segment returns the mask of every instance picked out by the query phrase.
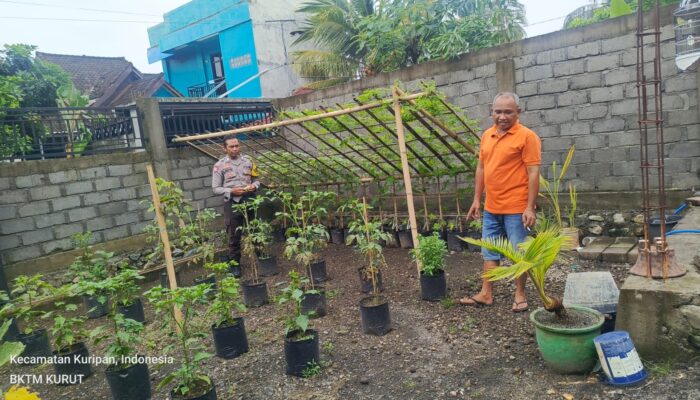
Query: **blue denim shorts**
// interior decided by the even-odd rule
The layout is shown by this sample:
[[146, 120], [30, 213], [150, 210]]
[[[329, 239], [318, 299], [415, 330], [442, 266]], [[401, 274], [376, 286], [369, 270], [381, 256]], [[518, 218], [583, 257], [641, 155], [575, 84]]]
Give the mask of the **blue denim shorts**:
[[[516, 246], [527, 238], [528, 233], [522, 222], [522, 214], [493, 214], [485, 210], [483, 211], [482, 231], [482, 238], [485, 239], [491, 237], [507, 237], [513, 246]], [[482, 247], [481, 251], [484, 261], [499, 261], [506, 258], [500, 254], [486, 249]]]

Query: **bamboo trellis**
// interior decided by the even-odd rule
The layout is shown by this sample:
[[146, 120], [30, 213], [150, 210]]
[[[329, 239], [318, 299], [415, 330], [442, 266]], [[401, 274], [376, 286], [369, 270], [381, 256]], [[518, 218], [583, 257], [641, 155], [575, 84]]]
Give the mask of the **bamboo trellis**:
[[[394, 85], [390, 97], [381, 98], [375, 95], [372, 101], [355, 98], [352, 105], [336, 104], [337, 110], [321, 107], [316, 112], [305, 112], [296, 118], [284, 111], [279, 121], [224, 131], [177, 137], [174, 141], [187, 143], [216, 160], [225, 155], [223, 145], [213, 139], [231, 135], [239, 136], [243, 152], [253, 158], [264, 176], [263, 182], [269, 186], [284, 187], [295, 185], [302, 187], [336, 187], [340, 195], [341, 185], [357, 183], [370, 177], [373, 182], [393, 182], [403, 179], [408, 214], [414, 243], [417, 241], [417, 225], [410, 179], [439, 178], [444, 175], [472, 173], [478, 137], [475, 131], [457, 110], [442, 99], [434, 103], [440, 106], [440, 112], [434, 115], [420, 106], [420, 101], [436, 95], [427, 91], [408, 95]], [[457, 205], [456, 218], [460, 218], [458, 192], [442, 193], [442, 185], [437, 181], [438, 213], [440, 217], [454, 215], [443, 210], [443, 199], [454, 195]], [[393, 202], [394, 222], [398, 223], [397, 194], [393, 188], [393, 194], [384, 198]], [[423, 219], [428, 222], [427, 199], [435, 196], [424, 191], [422, 198]], [[342, 221], [343, 214], [335, 213]]]

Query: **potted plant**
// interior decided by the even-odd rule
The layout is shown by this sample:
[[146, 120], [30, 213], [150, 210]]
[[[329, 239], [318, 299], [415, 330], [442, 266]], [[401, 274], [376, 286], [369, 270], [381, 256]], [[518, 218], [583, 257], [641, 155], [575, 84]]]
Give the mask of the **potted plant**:
[[553, 178], [550, 182], [541, 175], [539, 179], [541, 188], [546, 192], [538, 194], [546, 199], [551, 208], [551, 213], [556, 221], [564, 236], [569, 237], [574, 248], [580, 244], [579, 232], [575, 225], [575, 215], [577, 208], [577, 194], [575, 185], [569, 184], [569, 193], [570, 207], [567, 213], [569, 227], [564, 227], [562, 219], [562, 212], [559, 199], [562, 180], [568, 169], [574, 153], [575, 146], [572, 146], [569, 150], [560, 171], [557, 174], [557, 166], [554, 160], [552, 164], [552, 172]]
[[336, 193], [328, 192], [306, 191], [296, 199], [289, 193], [280, 193], [279, 197], [283, 202], [287, 211], [282, 213], [277, 213], [278, 217], [284, 217], [291, 221], [292, 225], [288, 230], [288, 236], [283, 254], [289, 259], [294, 260], [309, 276], [312, 289], [316, 283], [320, 283], [328, 279], [325, 260], [320, 257], [319, 252], [328, 244], [328, 232], [325, 226], [316, 222], [326, 216], [327, 212], [326, 203], [334, 197]]
[[[260, 226], [257, 216], [257, 211], [260, 205], [263, 201], [262, 197], [256, 197], [244, 202], [232, 206], [235, 210], [243, 215], [244, 221], [244, 225], [237, 228], [242, 231], [241, 246], [242, 253], [247, 257], [251, 265], [252, 279], [244, 281], [241, 283], [245, 305], [249, 307], [258, 307], [268, 303], [269, 299], [268, 296], [267, 283], [260, 279], [258, 272], [258, 261], [256, 251], [256, 241], [261, 240], [258, 230]], [[254, 218], [251, 221], [251, 213]]]
[[355, 237], [357, 244], [356, 248], [364, 258], [364, 264], [360, 274], [363, 279], [371, 281], [371, 290], [370, 295], [360, 300], [360, 310], [363, 332], [380, 336], [385, 334], [391, 330], [391, 322], [389, 308], [389, 301], [387, 297], [380, 295], [381, 283], [379, 276], [381, 269], [387, 266], [383, 253], [383, 249], [380, 243], [381, 239], [386, 241], [389, 235], [381, 229], [381, 223], [377, 221], [370, 221], [367, 210], [371, 208], [363, 202], [354, 200], [349, 203], [348, 207], [355, 210], [355, 215], [360, 215], [361, 219], [352, 221], [350, 225], [352, 233]]
[[240, 302], [239, 283], [237, 279], [229, 273], [229, 265], [225, 263], [206, 264], [207, 269], [214, 271], [218, 283], [213, 300], [207, 313], [215, 318], [211, 328], [216, 355], [225, 359], [231, 359], [248, 352], [249, 348], [243, 317], [235, 317], [233, 312], [246, 312], [246, 306]]
[[409, 249], [413, 248], [413, 241], [410, 222], [408, 218], [404, 218], [401, 223], [398, 231], [397, 231], [400, 247], [404, 249]]
[[[82, 254], [78, 256], [70, 266], [69, 270], [74, 282], [95, 282], [105, 280], [109, 275], [109, 262], [115, 253], [98, 250], [94, 250], [90, 243], [92, 240], [92, 234], [89, 230], [88, 232], [75, 234], [73, 240], [75, 247], [82, 250]], [[88, 318], [98, 318], [107, 314], [108, 310], [107, 305], [108, 298], [105, 294], [98, 291], [82, 292], [84, 303]]]
[[599, 312], [586, 307], [570, 306], [565, 309], [561, 300], [548, 294], [545, 280], [547, 271], [553, 264], [561, 249], [571, 246], [569, 237], [562, 234], [558, 227], [549, 227], [545, 229], [535, 229], [538, 233], [535, 238], [530, 237], [515, 249], [506, 238], [491, 238], [480, 240], [469, 238], [463, 240], [499, 253], [513, 261], [514, 265], [493, 268], [484, 273], [484, 278], [494, 281], [504, 279], [513, 280], [525, 273], [530, 278], [544, 304], [544, 308], [540, 308], [531, 313], [530, 320], [535, 326], [536, 336], [540, 353], [548, 366], [558, 373], [587, 373], [594, 367], [597, 358], [593, 340], [600, 332], [605, 317]]
[[[211, 357], [197, 339], [205, 336], [204, 332], [198, 330], [192, 319], [197, 312], [196, 308], [205, 304], [210, 285], [206, 284], [201, 284], [194, 286], [168, 289], [157, 286], [152, 288], [144, 294], [156, 310], [156, 314], [162, 316], [162, 323], [160, 327], [166, 335], [174, 338], [179, 345], [180, 367], [166, 376], [158, 385], [158, 389], [169, 384], [174, 381], [175, 385], [169, 394], [175, 400], [213, 400], [217, 398], [215, 385], [211, 378], [203, 373], [202, 362]], [[181, 318], [177, 317], [176, 306], [180, 310]]]
[[108, 290], [112, 299], [116, 306], [116, 312], [124, 316], [124, 318], [131, 319], [141, 323], [145, 323], [145, 315], [142, 301], [139, 295], [141, 289], [137, 281], [145, 279], [134, 269], [124, 266], [118, 274], [111, 278], [107, 279], [109, 286]]
[[[54, 303], [56, 309], [49, 314], [53, 317], [54, 325], [49, 329], [54, 343], [53, 355], [61, 358], [61, 362], [54, 363], [55, 374], [68, 378], [60, 380], [59, 385], [64, 385], [77, 384], [81, 382], [81, 376], [83, 379], [93, 374], [91, 363], [89, 361], [89, 352], [84, 342], [88, 335], [84, 328], [86, 317], [73, 315], [78, 307], [74, 304], [63, 301], [59, 301]], [[71, 289], [64, 288], [58, 289], [62, 293], [66, 293]]]
[[[361, 201], [355, 200], [351, 200], [344, 205], [343, 209], [352, 210], [354, 215], [358, 217], [349, 222], [349, 234], [346, 240], [355, 242], [355, 249], [363, 256], [364, 261], [358, 269], [358, 273], [360, 278], [361, 290], [364, 293], [372, 293], [377, 294], [383, 290], [382, 274], [380, 269], [384, 264], [382, 243], [386, 243], [390, 240], [392, 235], [382, 229], [382, 223], [379, 221], [370, 221], [364, 212], [364, 205]], [[373, 207], [367, 206], [368, 211]]]
[[317, 331], [310, 328], [310, 322], [309, 315], [303, 312], [302, 307], [302, 300], [304, 296], [304, 291], [301, 285], [301, 280], [299, 274], [293, 270], [289, 272], [290, 282], [288, 286], [282, 290], [277, 300], [279, 305], [283, 305], [288, 304], [291, 312], [284, 317], [285, 333], [284, 347], [286, 363], [286, 374], [295, 376], [304, 377], [304, 372], [310, 366], [315, 365], [319, 365], [320, 361], [319, 336]]
[[95, 345], [105, 340], [110, 342], [105, 349], [105, 358], [110, 361], [105, 373], [113, 399], [118, 400], [145, 400], [151, 398], [151, 391], [150, 376], [148, 366], [138, 355], [136, 349], [140, 343], [144, 327], [142, 322], [130, 317], [132, 313], [143, 320], [143, 308], [132, 310], [128, 313], [124, 313], [122, 307], [125, 302], [133, 306], [135, 299], [139, 300], [133, 293], [135, 285], [138, 292], [138, 285], [135, 283], [138, 275], [137, 271], [126, 269], [119, 274], [106, 280], [106, 286], [115, 299], [110, 305], [108, 316], [110, 322], [109, 326], [99, 326], [89, 333]]
[[[465, 236], [475, 239], [480, 239], [482, 236], [482, 224], [481, 220], [473, 220], [468, 222], [468, 229]], [[474, 252], [480, 252], [481, 248], [468, 242], [463, 242], [466, 246], [469, 251]]]
[[420, 237], [418, 247], [410, 252], [416, 262], [420, 262], [421, 267], [420, 272], [420, 279], [421, 295], [422, 299], [430, 301], [438, 301], [447, 295], [447, 287], [445, 273], [445, 257], [448, 251], [445, 242], [439, 236], [436, 231], [432, 236]]
[[463, 245], [465, 244], [460, 238], [460, 236], [464, 236], [468, 233], [462, 230], [461, 225], [461, 221], [453, 220], [448, 223], [446, 227], [446, 238], [447, 246], [449, 251], [453, 251], [458, 252], [463, 250]]
[[447, 239], [447, 226], [448, 224], [446, 220], [441, 218], [437, 216], [432, 216], [435, 217], [431, 219], [432, 223], [432, 228], [431, 233], [438, 233], [441, 240], [446, 241]]
[[252, 212], [253, 219], [248, 222], [249, 229], [246, 233], [250, 238], [257, 262], [258, 272], [261, 276], [270, 276], [275, 275], [279, 272], [278, 269], [276, 257], [271, 254], [271, 247], [273, 240], [273, 228], [270, 222], [263, 219], [259, 216], [259, 207], [269, 199], [265, 197], [259, 196], [248, 201], [249, 210]]
[[10, 361], [13, 356], [19, 356], [24, 350], [24, 345], [20, 342], [13, 342], [11, 338], [5, 338], [14, 320], [10, 319], [4, 321], [0, 326], [0, 367], [4, 366], [4, 365]]
[[47, 313], [46, 311], [35, 309], [37, 301], [44, 297], [52, 296], [55, 292], [55, 288], [51, 285], [43, 280], [42, 274], [37, 274], [32, 276], [21, 275], [14, 279], [13, 289], [11, 293], [13, 296], [13, 304], [17, 305], [13, 313], [14, 317], [21, 322], [21, 331], [16, 337], [25, 347], [23, 354], [26, 356], [49, 356], [51, 352], [47, 330], [39, 327], [39, 319], [46, 317]]

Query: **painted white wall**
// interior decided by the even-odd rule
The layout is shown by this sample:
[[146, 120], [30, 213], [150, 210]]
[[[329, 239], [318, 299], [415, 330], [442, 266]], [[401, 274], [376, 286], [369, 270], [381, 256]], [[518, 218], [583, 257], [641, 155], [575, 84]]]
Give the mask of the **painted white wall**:
[[[300, 78], [293, 69], [291, 65], [293, 51], [311, 48], [309, 45], [299, 46], [292, 45], [297, 36], [292, 36], [291, 32], [299, 30], [306, 18], [304, 14], [294, 13], [306, 0], [248, 0], [251, 18], [253, 22], [254, 37], [259, 71], [271, 70], [260, 77], [263, 98], [281, 98], [289, 96], [293, 91], [309, 81]], [[266, 22], [274, 20], [291, 20], [295, 22]]]

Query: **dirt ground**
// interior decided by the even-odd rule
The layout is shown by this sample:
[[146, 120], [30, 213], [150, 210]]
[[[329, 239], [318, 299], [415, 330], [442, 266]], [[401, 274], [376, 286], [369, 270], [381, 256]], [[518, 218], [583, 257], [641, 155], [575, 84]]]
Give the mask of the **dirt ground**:
[[[411, 261], [407, 250], [386, 249], [386, 257], [390, 267], [384, 272], [385, 295], [389, 297], [393, 330], [381, 338], [361, 333], [358, 303], [364, 295], [360, 292], [357, 271], [361, 260], [351, 247], [331, 245], [323, 252], [331, 279], [325, 285], [329, 292], [328, 315], [313, 321], [313, 327], [320, 332], [322, 370], [319, 375], [305, 379], [286, 376], [283, 349], [283, 327], [280, 308], [272, 303], [249, 311], [245, 316], [250, 352], [232, 360], [210, 359], [206, 363], [208, 373], [215, 381], [219, 399], [434, 399], [451, 398], [474, 399], [700, 399], [700, 360], [690, 363], [669, 362], [656, 364], [646, 363], [649, 378], [641, 386], [625, 388], [610, 386], [599, 382], [599, 374], [565, 376], [556, 374], [547, 369], [539, 355], [528, 313], [515, 314], [510, 311], [514, 285], [499, 282], [495, 286], [495, 304], [491, 307], [474, 308], [456, 305], [453, 301], [427, 302], [420, 299], [416, 267]], [[478, 292], [481, 261], [479, 253], [456, 253], [447, 257], [449, 297], [454, 300], [466, 294]], [[32, 387], [44, 400], [87, 399], [110, 399], [102, 365], [81, 385], [63, 387], [36, 385]], [[626, 275], [627, 265], [600, 265], [573, 259], [554, 266], [549, 275], [553, 293], [561, 297], [567, 273], [574, 271], [610, 270], [620, 286]], [[166, 344], [162, 334], [157, 331], [152, 310], [147, 306], [148, 325], [142, 354], [159, 355]], [[52, 366], [3, 368], [1, 387], [7, 388], [9, 374], [52, 374]], [[155, 390], [157, 383], [173, 366], [151, 366], [153, 399], [168, 399], [168, 389]], [[271, 293], [276, 293], [275, 283], [284, 281], [291, 264], [288, 260], [279, 260], [283, 273], [266, 279]], [[527, 284], [531, 310], [541, 304], [532, 286]], [[90, 345], [91, 354], [100, 354], [101, 348]], [[209, 322], [201, 318], [198, 322], [208, 329]], [[275, 245], [276, 254], [280, 254], [281, 246]], [[104, 320], [90, 321], [93, 326]], [[214, 349], [207, 334], [207, 344]]]

